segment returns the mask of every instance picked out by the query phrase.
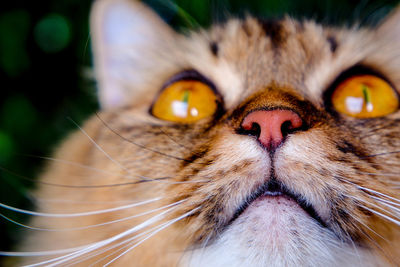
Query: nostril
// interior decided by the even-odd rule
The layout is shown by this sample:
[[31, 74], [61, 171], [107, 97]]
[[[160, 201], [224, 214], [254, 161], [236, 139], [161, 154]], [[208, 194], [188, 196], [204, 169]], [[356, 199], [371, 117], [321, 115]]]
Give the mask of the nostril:
[[261, 128], [259, 124], [254, 122], [253, 124], [252, 122], [251, 128], [247, 130], [246, 131], [248, 135], [251, 135], [257, 137], [258, 139], [261, 133]]
[[283, 122], [281, 126], [281, 132], [283, 136], [284, 137], [293, 132], [297, 129], [295, 128], [294, 128], [291, 121], [290, 120], [286, 120], [288, 121]]
[[249, 113], [244, 119], [241, 125], [241, 129], [240, 133], [255, 136], [264, 147], [268, 150], [274, 150], [283, 143], [287, 135], [301, 129], [303, 125], [303, 121], [298, 114], [290, 110], [282, 109], [284, 110], [260, 110]]
[[261, 133], [261, 127], [258, 123], [254, 122], [244, 127], [243, 126], [237, 130], [238, 134], [252, 136], [256, 137], [257, 139], [260, 137]]

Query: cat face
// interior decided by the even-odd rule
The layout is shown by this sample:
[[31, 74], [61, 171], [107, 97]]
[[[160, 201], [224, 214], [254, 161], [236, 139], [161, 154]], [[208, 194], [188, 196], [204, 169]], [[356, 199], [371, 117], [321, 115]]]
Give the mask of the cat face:
[[[347, 29], [325, 28], [312, 22], [295, 20], [288, 18], [272, 21], [254, 19], [234, 20], [188, 36], [178, 35], [142, 4], [123, 1], [97, 1], [92, 16], [95, 68], [99, 84], [99, 95], [103, 110], [61, 148], [58, 157], [76, 161], [107, 173], [97, 173], [77, 167], [53, 166], [45, 177], [55, 179], [59, 184], [75, 182], [87, 185], [111, 184], [124, 186], [92, 188], [90, 192], [42, 187], [37, 194], [48, 197], [63, 194], [66, 199], [137, 201], [153, 200], [146, 204], [111, 215], [94, 216], [76, 221], [75, 225], [93, 225], [119, 218], [130, 218], [97, 230], [71, 233], [37, 234], [28, 242], [51, 245], [54, 240], [67, 240], [75, 245], [108, 240], [93, 251], [121, 244], [93, 258], [107, 262], [116, 259], [115, 263], [139, 266], [278, 266], [316, 266], [329, 265], [360, 266], [399, 265], [400, 233], [398, 215], [399, 198], [400, 148], [398, 96], [400, 85], [400, 39], [399, 11], [395, 13], [376, 29]], [[372, 117], [344, 114], [333, 95], [353, 77], [382, 80], [393, 94], [394, 108], [386, 113], [386, 105]], [[169, 92], [181, 87], [190, 88], [176, 94], [186, 113], [189, 104], [192, 120], [187, 122], [179, 112], [167, 116], [155, 106], [169, 106]], [[88, 210], [88, 205], [70, 206], [51, 204], [53, 210]], [[367, 89], [363, 90], [364, 112], [368, 103], [375, 105]], [[36, 220], [46, 225], [71, 225], [71, 221], [53, 222]], [[113, 257], [103, 259], [111, 250]], [[143, 216], [131, 218], [135, 213]]]

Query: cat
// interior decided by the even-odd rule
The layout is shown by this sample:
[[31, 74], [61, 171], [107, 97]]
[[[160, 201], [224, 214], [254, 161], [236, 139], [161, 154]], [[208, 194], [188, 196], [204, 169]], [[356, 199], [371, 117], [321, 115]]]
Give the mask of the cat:
[[99, 0], [94, 3], [91, 19], [94, 63], [102, 109], [62, 144], [40, 181], [37, 192], [38, 210], [30, 224], [35, 230], [28, 230], [20, 250], [23, 264], [95, 266], [259, 266], [400, 266], [400, 192], [400, 121], [399, 100], [400, 78], [400, 9], [395, 10], [375, 28], [346, 28], [324, 27], [312, 21], [298, 21], [288, 17], [277, 20], [264, 20], [248, 17], [242, 20], [237, 19], [186, 35], [177, 34], [143, 3], [126, 0]]

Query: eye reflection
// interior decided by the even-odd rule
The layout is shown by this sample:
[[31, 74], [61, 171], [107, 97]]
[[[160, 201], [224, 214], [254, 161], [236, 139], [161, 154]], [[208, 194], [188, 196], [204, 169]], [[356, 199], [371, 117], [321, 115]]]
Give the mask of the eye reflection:
[[181, 80], [170, 85], [163, 90], [152, 108], [152, 114], [160, 119], [177, 122], [190, 123], [212, 115], [214, 114], [217, 108], [218, 98], [212, 89], [206, 84], [200, 81], [186, 80]]
[[373, 75], [357, 75], [349, 78], [343, 81], [335, 90], [332, 95], [332, 103], [334, 108], [343, 114], [358, 118], [371, 118], [384, 116], [394, 112], [399, 108], [399, 102], [398, 97], [395, 91], [385, 80]]

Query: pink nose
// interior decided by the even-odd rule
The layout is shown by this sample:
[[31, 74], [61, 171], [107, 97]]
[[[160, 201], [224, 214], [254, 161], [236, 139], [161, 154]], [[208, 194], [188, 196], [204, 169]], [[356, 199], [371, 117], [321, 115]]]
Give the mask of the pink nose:
[[294, 130], [299, 129], [303, 123], [301, 118], [295, 112], [288, 110], [272, 110], [268, 111], [262, 110], [252, 112], [246, 116], [241, 125], [243, 129], [248, 131], [252, 134], [257, 136], [260, 143], [268, 150], [275, 150], [283, 141], [286, 135]]

